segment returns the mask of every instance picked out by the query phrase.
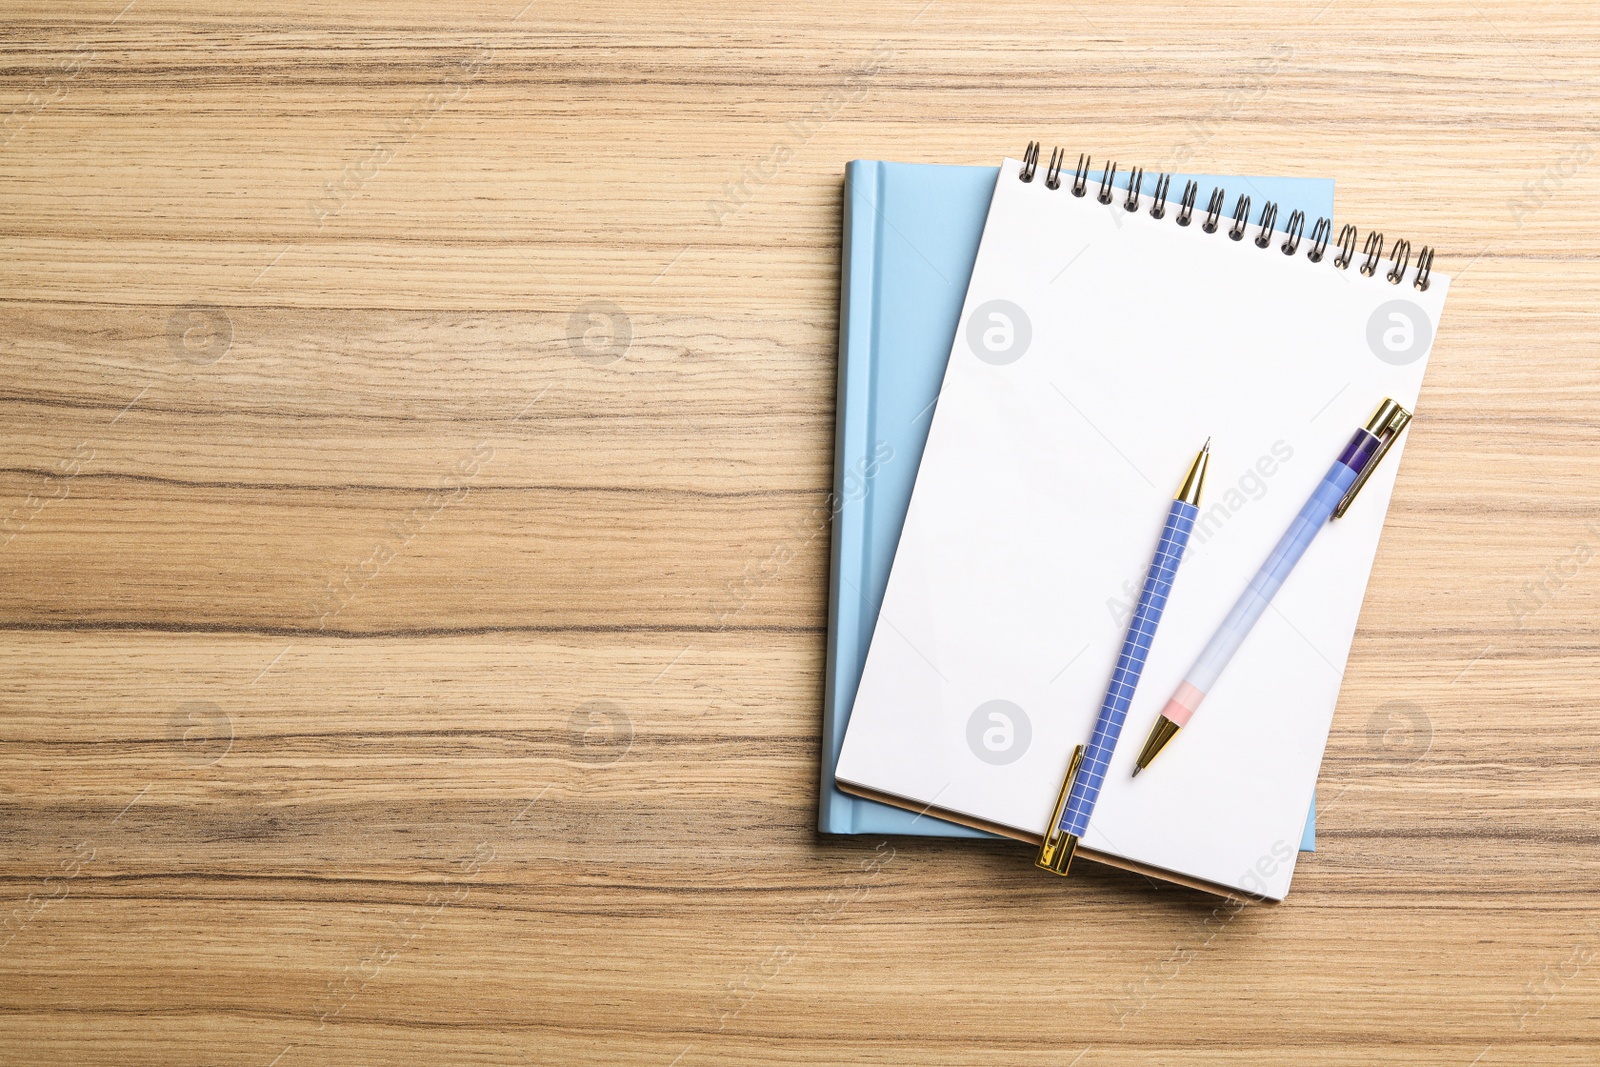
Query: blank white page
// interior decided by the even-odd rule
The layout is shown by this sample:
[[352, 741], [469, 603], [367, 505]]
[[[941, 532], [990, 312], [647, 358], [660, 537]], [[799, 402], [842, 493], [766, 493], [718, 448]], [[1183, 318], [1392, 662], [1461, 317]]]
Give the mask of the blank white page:
[[1036, 836], [1045, 831], [1073, 746], [1087, 742], [1172, 497], [1203, 441], [1212, 438], [1212, 458], [1198, 521], [1083, 845], [1100, 852], [1274, 900], [1285, 896], [1405, 439], [1393, 449], [1349, 511], [1320, 534], [1194, 718], [1136, 780], [1130, 770], [1148, 731], [1198, 653], [1348, 440], [1386, 396], [1414, 410], [1449, 281], [1436, 272], [1427, 291], [1385, 280], [1390, 263], [1363, 277], [1359, 251], [1348, 270], [1308, 259], [1310, 225], [1296, 255], [1257, 247], [1256, 204], [1243, 241], [1203, 231], [1205, 188], [1192, 225], [1178, 226], [1176, 194], [1161, 220], [1150, 217], [1148, 194], [1135, 214], [1087, 195], [1020, 181], [1017, 160], [1003, 165], [836, 774], [841, 782]]

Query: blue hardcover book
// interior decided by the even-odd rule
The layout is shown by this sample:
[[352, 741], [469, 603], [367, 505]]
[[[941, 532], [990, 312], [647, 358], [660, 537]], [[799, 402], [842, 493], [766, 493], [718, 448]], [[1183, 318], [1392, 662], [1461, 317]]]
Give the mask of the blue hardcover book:
[[[848, 164], [844, 183], [839, 366], [828, 643], [821, 764], [819, 830], [830, 833], [992, 838], [985, 832], [841, 792], [834, 783], [835, 768], [912, 490], [999, 171], [997, 167], [953, 166], [858, 160]], [[1334, 184], [1331, 179], [1244, 177], [1178, 174], [1172, 180], [1173, 200], [1189, 178], [1200, 184], [1199, 212], [1214, 185], [1278, 203], [1282, 219], [1298, 208], [1311, 220], [1333, 217]], [[1314, 851], [1314, 804], [1305, 826], [1301, 850]], [[1115, 184], [1126, 189], [1127, 177], [1119, 174]]]

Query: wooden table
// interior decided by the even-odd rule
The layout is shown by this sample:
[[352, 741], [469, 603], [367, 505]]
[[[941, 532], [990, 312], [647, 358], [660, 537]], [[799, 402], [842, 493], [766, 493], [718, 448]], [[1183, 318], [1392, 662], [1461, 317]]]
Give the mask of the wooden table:
[[[9, 1064], [945, 1064], [1594, 1064], [1600, 1035], [1600, 718], [1596, 714], [1600, 468], [1594, 307], [1600, 268], [1596, 128], [1600, 13], [1585, 5], [1304, 3], [980, 5], [949, 2], [786, 3], [779, 11], [668, 3], [259, 3], [222, 15], [179, 0], [16, 1], [4, 22], [0, 375], [0, 893], [0, 1059]], [[831, 485], [842, 166], [853, 157], [991, 164], [1036, 137], [1134, 163], [1337, 177], [1342, 218], [1432, 243], [1455, 282], [1347, 675], [1320, 786], [1319, 842], [1283, 907], [1231, 910], [1204, 896], [1089, 866], [1069, 886], [1038, 875], [1015, 844], [819, 838], [814, 827], [829, 536], [813, 520]]]

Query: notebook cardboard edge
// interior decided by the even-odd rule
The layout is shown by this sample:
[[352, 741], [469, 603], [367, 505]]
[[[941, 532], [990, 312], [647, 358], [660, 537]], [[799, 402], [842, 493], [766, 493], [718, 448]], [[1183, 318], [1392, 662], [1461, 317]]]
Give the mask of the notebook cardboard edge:
[[[837, 788], [852, 795], [924, 814], [930, 814], [942, 819], [1038, 847], [1042, 841], [1039, 835], [1027, 833], [1006, 825], [978, 818], [930, 804], [924, 804], [891, 794], [836, 779]], [[1177, 872], [1080, 846], [1076, 853], [1078, 857], [1244, 903], [1274, 905], [1282, 901], [1247, 893], [1236, 888], [1182, 874]]]

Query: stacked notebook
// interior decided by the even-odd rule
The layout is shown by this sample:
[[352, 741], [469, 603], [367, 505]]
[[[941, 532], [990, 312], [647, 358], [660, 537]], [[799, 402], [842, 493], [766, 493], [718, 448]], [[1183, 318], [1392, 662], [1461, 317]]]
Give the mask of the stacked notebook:
[[1403, 442], [1363, 488], [1359, 504], [1316, 539], [1172, 753], [1135, 780], [1130, 769], [1141, 741], [1192, 660], [1351, 434], [1383, 396], [1413, 408], [1448, 284], [1422, 252], [1331, 226], [1331, 182], [1200, 176], [1067, 172], [1029, 160], [992, 169], [853, 164], [849, 168], [833, 587], [820, 827], [831, 832], [998, 834], [1038, 843], [1075, 747], [1088, 739], [1175, 484], [1202, 439], [1213, 438], [1209, 486], [1175, 590], [1083, 840], [1082, 855], [1218, 892], [1280, 900], [1287, 891], [1312, 804], [1316, 776]]

